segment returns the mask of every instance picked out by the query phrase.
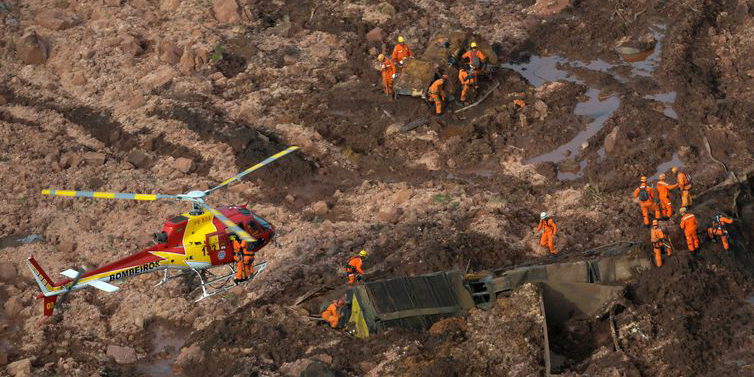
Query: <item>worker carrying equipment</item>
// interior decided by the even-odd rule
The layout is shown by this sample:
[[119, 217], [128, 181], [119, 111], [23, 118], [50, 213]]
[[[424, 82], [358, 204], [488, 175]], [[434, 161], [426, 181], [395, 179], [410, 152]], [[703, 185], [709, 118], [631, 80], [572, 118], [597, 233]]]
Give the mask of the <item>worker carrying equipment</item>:
[[685, 172], [680, 171], [678, 167], [672, 167], [671, 172], [677, 175], [677, 186], [681, 193], [682, 204], [680, 206], [689, 208], [692, 204], [692, 198], [690, 192], [692, 185], [692, 180], [691, 175]]
[[351, 257], [346, 264], [345, 269], [347, 274], [348, 280], [348, 284], [351, 285], [355, 284], [358, 281], [362, 281], [362, 274], [364, 274], [363, 267], [363, 263], [367, 256], [367, 252], [365, 250], [361, 250], [358, 255]]
[[[472, 68], [469, 66], [468, 70], [459, 70], [459, 81], [463, 86], [460, 99], [462, 103], [465, 103], [467, 98], [476, 96], [477, 82], [476, 78], [474, 77]], [[470, 90], [471, 92], [470, 97], [469, 94]]]
[[553, 257], [557, 255], [557, 251], [554, 247], [554, 236], [557, 232], [557, 227], [552, 218], [551, 219], [545, 211], [540, 214], [540, 221], [538, 227], [536, 228], [536, 232], [542, 231], [542, 235], [540, 241], [540, 245], [545, 248], [549, 249], [549, 251]]
[[682, 215], [680, 223], [680, 227], [684, 232], [687, 242], [688, 250], [692, 252], [696, 250], [699, 247], [699, 243], [697, 233], [697, 220], [694, 214], [688, 213], [685, 207], [681, 207], [679, 211]]
[[724, 224], [732, 224], [734, 220], [722, 214], [719, 214], [714, 217], [712, 222], [711, 227], [707, 228], [707, 234], [711, 240], [715, 241], [717, 236], [721, 239], [724, 250], [729, 250], [729, 248], [732, 243], [728, 232]]
[[641, 177], [641, 185], [634, 190], [633, 196], [639, 199], [640, 205], [642, 212], [644, 224], [648, 228], [650, 225], [648, 211], [654, 211], [655, 215], [655, 219], [660, 219], [660, 214], [659, 209], [654, 200], [655, 196], [653, 188], [647, 185], [647, 178], [644, 176]]
[[468, 51], [462, 55], [462, 61], [466, 61], [473, 69], [474, 79], [478, 80], [478, 74], [485, 68], [487, 61], [487, 57], [482, 51], [477, 49], [477, 42], [471, 42], [470, 47]]
[[661, 215], [664, 220], [668, 220], [672, 215], [672, 208], [670, 198], [670, 190], [676, 189], [678, 186], [677, 184], [671, 185], [665, 181], [666, 177], [665, 173], [659, 175], [659, 180], [656, 185], [657, 191], [659, 197], [660, 209]]
[[[231, 234], [228, 238], [232, 240], [232, 244], [234, 253], [234, 260], [236, 263], [236, 277], [234, 280], [235, 284], [248, 280], [247, 268], [245, 266], [245, 262], [247, 251], [248, 246], [247, 241], [243, 240], [239, 240], [235, 234]], [[251, 269], [253, 272], [253, 267]], [[253, 253], [252, 258], [253, 260]]]
[[382, 77], [383, 88], [384, 92], [387, 96], [394, 96], [395, 94], [393, 90], [393, 80], [396, 78], [397, 74], [396, 66], [391, 58], [386, 58], [384, 54], [380, 54], [378, 57], [378, 61], [382, 62], [380, 69]]
[[412, 52], [406, 44], [403, 36], [398, 36], [398, 42], [395, 46], [391, 56], [392, 60], [399, 65], [399, 72], [404, 64], [404, 60], [409, 57], [413, 56]]
[[662, 250], [664, 249], [667, 253], [668, 257], [672, 255], [672, 247], [668, 243], [668, 241], [664, 233], [660, 227], [658, 220], [653, 220], [652, 225], [650, 232], [650, 237], [654, 252], [656, 266], [661, 268], [662, 264]]
[[436, 114], [441, 115], [443, 111], [443, 106], [446, 96], [444, 90], [444, 83], [448, 76], [443, 74], [441, 78], [433, 82], [430, 86], [428, 90], [430, 102], [435, 102]]
[[327, 321], [332, 328], [338, 328], [340, 317], [339, 309], [345, 305], [345, 301], [342, 297], [339, 300], [333, 301], [321, 315], [324, 320]]

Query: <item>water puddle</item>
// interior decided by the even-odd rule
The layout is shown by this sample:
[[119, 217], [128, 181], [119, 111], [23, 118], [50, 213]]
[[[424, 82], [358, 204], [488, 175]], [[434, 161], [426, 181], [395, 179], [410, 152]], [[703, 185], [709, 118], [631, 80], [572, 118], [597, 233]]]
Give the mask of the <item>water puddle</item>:
[[672, 107], [675, 102], [677, 94], [674, 90], [670, 92], [644, 96], [643, 98], [650, 99], [660, 102], [664, 103], [665, 107], [663, 113], [664, 115], [677, 120], [678, 116], [674, 109]]
[[752, 296], [750, 296], [746, 298], [747, 303], [748, 303], [752, 305], [754, 305], [754, 295]]
[[7, 236], [0, 238], [0, 248], [16, 247], [34, 242], [44, 242], [46, 241], [43, 236], [38, 234], [21, 235], [13, 235]]
[[656, 173], [647, 179], [650, 182], [659, 180], [659, 175], [663, 173], [667, 173], [673, 166], [682, 167], [684, 166], [677, 153], [673, 153], [671, 160], [664, 162], [657, 166]]
[[649, 50], [630, 55], [620, 55], [624, 62], [631, 64], [632, 69], [631, 73], [636, 76], [651, 77], [654, 71], [660, 63], [662, 48], [662, 43], [667, 25], [661, 24], [657, 24], [650, 27], [650, 32], [656, 40], [655, 48]]
[[181, 348], [185, 343], [188, 337], [188, 333], [178, 329], [172, 329], [166, 326], [160, 325], [154, 325], [151, 331], [152, 337], [151, 344], [153, 348], [150, 354], [151, 361], [143, 363], [138, 366], [138, 370], [145, 375], [152, 377], [171, 377], [176, 374], [171, 370]]

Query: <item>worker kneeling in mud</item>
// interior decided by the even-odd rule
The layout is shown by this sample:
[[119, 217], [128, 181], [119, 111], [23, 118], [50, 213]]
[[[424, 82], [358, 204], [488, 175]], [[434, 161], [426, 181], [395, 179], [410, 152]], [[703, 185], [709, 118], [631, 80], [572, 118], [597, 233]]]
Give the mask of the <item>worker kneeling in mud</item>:
[[732, 224], [733, 220], [724, 215], [720, 214], [713, 218], [712, 222], [711, 227], [707, 228], [708, 238], [714, 242], [716, 242], [716, 238], [720, 237], [724, 250], [728, 251], [730, 246], [732, 243], [728, 232], [726, 228], [725, 224]]
[[333, 301], [321, 315], [323, 319], [329, 323], [330, 327], [335, 328], [339, 328], [339, 323], [341, 316], [339, 310], [345, 305], [345, 301], [342, 297], [339, 300]]
[[358, 281], [362, 281], [362, 274], [364, 274], [363, 267], [363, 260], [367, 258], [367, 253], [365, 250], [361, 250], [358, 255], [351, 257], [346, 264], [345, 269], [347, 274], [348, 280], [348, 284], [351, 285], [355, 284]]

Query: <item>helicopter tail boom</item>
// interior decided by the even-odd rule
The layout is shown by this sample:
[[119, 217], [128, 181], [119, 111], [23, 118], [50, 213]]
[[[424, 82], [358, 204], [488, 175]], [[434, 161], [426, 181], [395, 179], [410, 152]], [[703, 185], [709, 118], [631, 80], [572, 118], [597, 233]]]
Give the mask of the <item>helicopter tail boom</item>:
[[62, 283], [54, 283], [33, 257], [28, 257], [27, 264], [33, 275], [44, 296], [53, 296], [62, 293], [63, 290]]

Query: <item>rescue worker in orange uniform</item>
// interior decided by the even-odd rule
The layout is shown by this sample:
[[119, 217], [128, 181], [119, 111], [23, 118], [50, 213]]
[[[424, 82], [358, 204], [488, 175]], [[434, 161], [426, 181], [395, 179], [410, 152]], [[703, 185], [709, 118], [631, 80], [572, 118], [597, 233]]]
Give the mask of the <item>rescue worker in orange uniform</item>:
[[358, 255], [351, 257], [348, 261], [346, 265], [346, 271], [348, 278], [348, 284], [351, 285], [355, 284], [358, 281], [362, 280], [362, 274], [364, 274], [363, 267], [363, 260], [367, 257], [367, 253], [365, 250], [361, 250]]
[[393, 85], [393, 80], [396, 76], [396, 67], [394, 63], [391, 58], [386, 58], [383, 53], [378, 56], [378, 59], [382, 64], [380, 68], [381, 73], [384, 92], [387, 96], [394, 96]]
[[677, 184], [671, 185], [665, 181], [666, 177], [665, 173], [659, 175], [659, 180], [656, 185], [657, 192], [659, 197], [660, 206], [660, 210], [663, 220], [668, 220], [672, 215], [672, 208], [669, 194], [670, 190], [676, 189], [678, 186]]
[[655, 194], [653, 188], [647, 185], [647, 178], [644, 176], [641, 177], [641, 185], [635, 189], [633, 196], [639, 199], [643, 217], [644, 224], [646, 227], [650, 227], [648, 213], [650, 210], [655, 212], [655, 219], [660, 219], [660, 214], [659, 209], [654, 200], [655, 198]]
[[662, 264], [662, 250], [665, 249], [669, 257], [672, 255], [672, 249], [667, 243], [665, 234], [659, 226], [658, 220], [652, 220], [652, 227], [650, 233], [651, 241], [654, 251], [656, 266], [661, 268]]
[[552, 257], [556, 257], [558, 251], [554, 249], [554, 236], [557, 232], [557, 227], [552, 218], [548, 217], [547, 212], [542, 212], [540, 215], [540, 221], [538, 227], [536, 228], [536, 232], [542, 231], [542, 235], [540, 241], [541, 246], [548, 249]]
[[680, 205], [683, 207], [688, 207], [692, 205], [692, 200], [691, 196], [690, 191], [692, 187], [691, 180], [691, 176], [687, 173], [680, 171], [678, 167], [672, 167], [671, 171], [673, 174], [677, 174], [677, 186], [681, 193], [682, 204]]
[[435, 103], [436, 111], [437, 116], [442, 114], [444, 101], [446, 100], [446, 96], [444, 90], [444, 83], [448, 76], [443, 74], [441, 78], [433, 82], [430, 86], [428, 92], [430, 97], [430, 101]]
[[328, 322], [331, 328], [337, 328], [340, 318], [339, 309], [345, 305], [345, 301], [342, 297], [336, 301], [333, 301], [321, 315], [324, 320]]
[[404, 64], [404, 60], [409, 57], [413, 56], [412, 52], [406, 44], [403, 36], [399, 36], [397, 40], [399, 42], [395, 46], [391, 56], [393, 61], [398, 64], [399, 72], [402, 68]]
[[[475, 77], [472, 72], [470, 66], [468, 70], [459, 70], [459, 81], [463, 86], [460, 99], [462, 103], [466, 102], [467, 97], [474, 97], [476, 93], [477, 86], [477, 82]], [[471, 90], [471, 96], [468, 95]]]
[[715, 216], [712, 222], [712, 226], [707, 229], [707, 233], [710, 239], [714, 241], [716, 240], [716, 237], [720, 237], [724, 250], [729, 250], [729, 247], [732, 242], [730, 242], [729, 234], [724, 224], [732, 224], [733, 220], [724, 215], [720, 214]]
[[697, 221], [696, 216], [692, 214], [687, 212], [685, 207], [681, 207], [679, 211], [681, 214], [680, 228], [684, 231], [689, 251], [693, 252], [699, 247], [699, 243], [697, 235]]
[[487, 57], [482, 51], [477, 49], [477, 42], [471, 42], [470, 47], [468, 51], [462, 55], [462, 61], [466, 61], [473, 69], [474, 75], [474, 79], [478, 81], [478, 75], [482, 70], [486, 63]]
[[239, 240], [237, 235], [233, 234], [228, 237], [232, 240], [232, 244], [234, 253], [234, 260], [237, 263], [236, 268], [236, 277], [233, 283], [238, 284], [248, 279], [248, 275], [246, 275], [246, 271], [244, 263], [245, 255], [247, 247], [247, 241], [243, 240]]
[[254, 276], [254, 269], [253, 265], [255, 257], [255, 254], [253, 245], [248, 245], [242, 248], [243, 261], [245, 281], [246, 280]]

